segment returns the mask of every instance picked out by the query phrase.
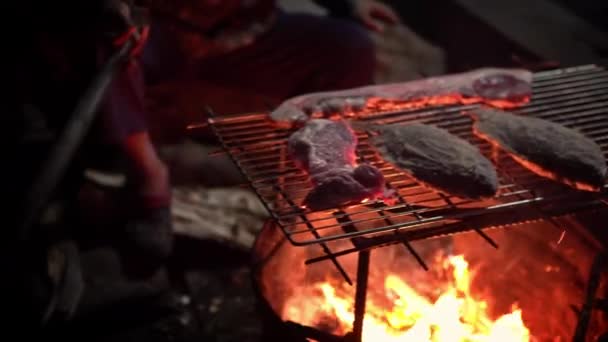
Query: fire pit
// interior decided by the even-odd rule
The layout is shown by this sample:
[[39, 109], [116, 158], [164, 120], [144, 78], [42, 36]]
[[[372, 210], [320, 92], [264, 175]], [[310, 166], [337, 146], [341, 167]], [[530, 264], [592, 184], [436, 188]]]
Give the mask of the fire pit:
[[[595, 253], [602, 248], [594, 239], [588, 237], [572, 219], [526, 223], [507, 230], [492, 230], [487, 234], [500, 245], [499, 250], [482, 243], [475, 232], [413, 242], [420, 257], [428, 261], [428, 272], [418, 266], [407, 250], [397, 245], [374, 250], [371, 254], [367, 284], [367, 301], [361, 341], [571, 341], [577, 325], [580, 306], [585, 300], [587, 278]], [[356, 286], [348, 285], [337, 271], [323, 262], [304, 267], [304, 260], [319, 252], [313, 247], [295, 247], [286, 241], [278, 227], [268, 223], [254, 247], [256, 284], [262, 298], [278, 319], [292, 323], [293, 332], [331, 341], [327, 336], [314, 334], [298, 325], [305, 325], [336, 336], [347, 336], [352, 332], [355, 319]], [[596, 311], [586, 334], [591, 342], [608, 327]], [[346, 273], [353, 278], [357, 273], [357, 254], [350, 254], [339, 259]], [[567, 236], [561, 237], [563, 227], [568, 227]]]
[[[419, 122], [435, 124], [479, 146], [483, 153], [495, 159], [501, 179], [498, 195], [487, 201], [466, 200], [429, 190], [382, 160], [370, 145], [365, 133], [359, 133], [358, 159], [376, 166], [384, 173], [388, 187], [396, 192], [396, 203], [369, 202], [333, 210], [311, 212], [299, 204], [311, 187], [307, 175], [295, 167], [286, 155], [286, 139], [291, 132], [269, 124], [265, 113], [211, 118], [209, 124], [273, 218], [258, 237], [254, 250], [255, 283], [264, 302], [278, 322], [301, 338], [325, 341], [566, 341], [594, 341], [607, 327], [598, 310], [593, 310], [600, 277], [602, 263], [593, 260], [606, 246], [593, 237], [591, 228], [580, 224], [575, 215], [606, 209], [605, 191], [599, 194], [579, 192], [539, 177], [502, 155], [493, 155], [491, 147], [472, 134], [470, 119], [459, 114], [478, 105], [446, 105], [438, 107], [379, 111], [367, 114], [359, 119], [373, 123], [396, 123]], [[608, 152], [608, 122], [605, 118], [608, 101], [608, 70], [592, 65], [540, 73], [534, 76], [532, 102], [513, 111], [551, 120], [583, 131]]]

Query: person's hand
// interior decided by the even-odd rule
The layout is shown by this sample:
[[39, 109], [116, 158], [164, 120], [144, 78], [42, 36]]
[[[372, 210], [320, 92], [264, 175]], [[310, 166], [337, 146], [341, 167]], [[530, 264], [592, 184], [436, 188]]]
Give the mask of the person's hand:
[[135, 43], [131, 49], [130, 54], [131, 57], [136, 57], [140, 55], [147, 41], [149, 33], [149, 27], [145, 26], [139, 30], [137, 27], [131, 26], [128, 30], [117, 37], [113, 41], [114, 46], [119, 47], [127, 43], [130, 39], [134, 39]]
[[387, 24], [392, 25], [399, 23], [400, 21], [399, 17], [393, 9], [387, 5], [379, 1], [373, 0], [353, 0], [353, 15], [370, 29], [378, 32], [382, 32]]
[[134, 44], [130, 52], [131, 57], [135, 57], [139, 55], [143, 49], [147, 40], [149, 32], [149, 26], [139, 24], [133, 9], [127, 3], [121, 0], [106, 0], [104, 4], [104, 9], [106, 14], [104, 18], [109, 23], [109, 31], [113, 38], [113, 46], [120, 47], [125, 44], [130, 40], [134, 40]]

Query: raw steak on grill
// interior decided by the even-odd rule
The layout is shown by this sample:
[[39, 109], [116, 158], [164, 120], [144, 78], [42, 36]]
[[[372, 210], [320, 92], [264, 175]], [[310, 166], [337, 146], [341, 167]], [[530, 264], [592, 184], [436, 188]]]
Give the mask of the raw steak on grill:
[[293, 98], [283, 103], [270, 114], [270, 119], [278, 126], [286, 127], [301, 124], [310, 118], [330, 117], [336, 115], [343, 116], [355, 116], [367, 110], [383, 110], [405, 108], [415, 108], [429, 105], [446, 104], [458, 104], [485, 103], [492, 106], [502, 108], [509, 108], [518, 106], [527, 102], [531, 95], [531, 73], [525, 70], [509, 69], [483, 68], [464, 73], [435, 77], [402, 83], [369, 86], [339, 91], [314, 93]]
[[594, 141], [577, 131], [547, 120], [528, 116], [516, 115], [502, 111], [488, 108], [469, 112], [475, 121], [473, 128], [475, 134], [481, 138], [506, 151], [515, 160], [538, 175], [558, 181], [580, 190], [593, 191], [600, 191], [605, 182], [606, 172], [606, 164], [602, 150]]
[[491, 197], [497, 192], [498, 184], [497, 175], [492, 163], [482, 155], [477, 147], [441, 128], [417, 123], [402, 125], [373, 126], [371, 130], [376, 131], [377, 135], [372, 138], [372, 142], [381, 153], [384, 159], [412, 176], [424, 184], [445, 193], [464, 198], [478, 199]]
[[349, 125], [344, 121], [335, 121], [323, 119], [316, 119], [310, 121], [303, 127], [291, 135], [288, 141], [288, 148], [289, 154], [299, 168], [304, 169], [310, 176], [314, 187], [304, 200], [303, 205], [313, 210], [321, 210], [330, 209], [349, 204], [359, 203], [366, 199], [374, 199], [383, 195], [385, 190], [384, 176], [374, 167], [366, 164], [356, 165], [355, 149], [357, 145], [357, 138]]

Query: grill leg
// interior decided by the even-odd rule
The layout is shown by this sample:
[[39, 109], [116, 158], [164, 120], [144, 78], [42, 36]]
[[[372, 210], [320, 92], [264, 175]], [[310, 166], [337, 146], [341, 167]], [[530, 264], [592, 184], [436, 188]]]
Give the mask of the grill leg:
[[592, 265], [587, 287], [585, 302], [580, 313], [573, 340], [573, 342], [584, 342], [587, 337], [587, 331], [591, 315], [593, 310], [593, 306], [596, 299], [596, 293], [599, 287], [600, 283], [601, 274], [605, 268], [608, 255], [601, 253], [596, 256], [596, 257]]
[[369, 271], [370, 257], [370, 251], [363, 251], [359, 253], [358, 258], [357, 279], [356, 283], [355, 306], [354, 312], [355, 316], [353, 326], [353, 335], [351, 341], [356, 342], [361, 342], [362, 338], [363, 322], [365, 314]]

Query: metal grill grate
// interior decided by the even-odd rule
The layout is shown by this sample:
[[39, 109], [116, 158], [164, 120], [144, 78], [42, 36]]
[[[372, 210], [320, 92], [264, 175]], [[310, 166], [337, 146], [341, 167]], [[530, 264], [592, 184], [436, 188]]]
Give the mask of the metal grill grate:
[[[442, 127], [478, 146], [486, 156], [495, 159], [500, 180], [499, 192], [493, 200], [481, 201], [466, 200], [446, 195], [423, 187], [413, 179], [385, 162], [369, 144], [366, 133], [358, 133], [360, 141], [357, 152], [359, 161], [375, 165], [384, 173], [388, 187], [396, 191], [398, 201], [392, 205], [376, 202], [319, 212], [310, 212], [301, 208], [300, 203], [311, 188], [308, 176], [290, 161], [286, 153], [286, 144], [290, 130], [278, 129], [267, 121], [265, 113], [224, 117], [211, 117], [208, 123], [220, 140], [225, 150], [235, 162], [291, 243], [298, 245], [319, 244], [326, 255], [307, 261], [312, 262], [330, 259], [340, 268], [335, 260], [337, 256], [389, 244], [403, 243], [412, 251], [408, 241], [474, 229], [491, 243], [493, 243], [480, 229], [490, 227], [507, 225], [535, 219], [547, 219], [552, 216], [603, 205], [605, 191], [601, 194], [583, 193], [539, 177], [524, 169], [503, 153], [493, 154], [489, 145], [471, 134], [471, 118], [461, 115], [462, 110], [475, 108], [479, 105], [456, 105], [412, 110], [369, 113], [359, 120], [372, 123], [404, 123], [417, 121]], [[579, 130], [596, 141], [608, 155], [608, 71], [599, 66], [589, 65], [534, 74], [532, 102], [513, 111], [550, 120]]]

